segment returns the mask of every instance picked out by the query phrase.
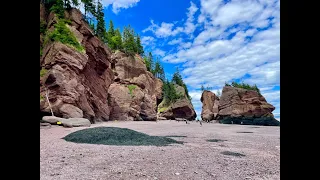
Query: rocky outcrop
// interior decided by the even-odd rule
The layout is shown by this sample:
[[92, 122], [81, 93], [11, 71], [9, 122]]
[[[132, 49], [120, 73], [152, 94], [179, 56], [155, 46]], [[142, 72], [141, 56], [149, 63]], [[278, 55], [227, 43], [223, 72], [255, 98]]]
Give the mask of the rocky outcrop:
[[203, 121], [211, 121], [215, 119], [217, 117], [219, 109], [218, 110], [219, 102], [219, 97], [216, 96], [213, 92], [205, 90], [203, 92], [201, 97], [202, 107], [201, 117]]
[[195, 111], [189, 99], [188, 99], [186, 94], [184, 88], [180, 86], [175, 84], [175, 89], [178, 94], [182, 94], [182, 97], [173, 103], [168, 104], [166, 99], [162, 99], [164, 100], [159, 104], [158, 111], [159, 114], [157, 115], [162, 119], [163, 117], [169, 120], [170, 119], [183, 118], [189, 120], [194, 120], [196, 117], [197, 116]]
[[119, 51], [112, 55], [112, 69], [115, 75], [114, 82], [110, 87], [108, 91], [109, 99], [109, 106], [111, 107], [110, 120], [146, 120], [155, 121], [156, 119], [157, 99], [161, 98], [162, 88], [162, 81], [156, 78], [149, 72], [147, 70], [143, 60], [139, 55], [133, 56], [129, 56]]
[[65, 119], [67, 118], [61, 118], [53, 116], [44, 116], [42, 120], [44, 122], [55, 125], [58, 125], [58, 122], [65, 127], [90, 127], [91, 125], [90, 121], [88, 119], [82, 118], [71, 118]]
[[268, 103], [264, 97], [257, 92], [252, 90], [248, 90], [240, 88], [237, 88], [229, 86], [225, 86], [223, 89], [218, 108], [219, 110], [217, 117], [222, 123], [248, 124], [265, 125], [279, 125], [279, 121], [275, 120], [274, 115], [273, 117], [272, 111], [276, 108]]
[[[109, 87], [113, 82], [114, 76], [111, 67], [111, 52], [109, 48], [95, 36], [87, 24], [82, 18], [81, 12], [76, 9], [72, 9], [65, 13], [66, 17], [71, 20], [71, 25], [67, 25], [85, 49], [85, 52], [80, 52], [69, 46], [58, 42], [47, 43], [43, 50], [43, 54], [40, 61], [40, 65], [42, 69], [46, 69], [47, 73], [40, 79], [40, 95], [46, 98], [46, 91], [49, 95], [49, 100], [55, 116], [67, 118], [79, 117], [78, 118], [84, 117], [88, 119], [92, 122], [109, 120], [110, 110], [108, 103], [108, 91]], [[51, 12], [46, 19], [47, 29], [52, 30], [57, 20], [56, 16]], [[45, 98], [40, 99], [40, 111], [45, 112], [50, 112], [49, 104]]]

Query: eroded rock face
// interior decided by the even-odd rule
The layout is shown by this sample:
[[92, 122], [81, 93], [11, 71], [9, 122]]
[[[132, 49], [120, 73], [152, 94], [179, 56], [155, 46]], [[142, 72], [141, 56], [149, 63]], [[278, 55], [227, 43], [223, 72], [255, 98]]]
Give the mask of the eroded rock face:
[[[49, 95], [49, 101], [55, 116], [66, 118], [87, 118], [93, 123], [97, 121], [118, 120], [156, 120], [156, 114], [157, 106], [162, 99], [162, 81], [154, 77], [151, 73], [147, 71], [144, 61], [139, 55], [131, 56], [125, 54], [119, 51], [113, 54], [108, 47], [95, 36], [92, 31], [82, 18], [81, 12], [75, 8], [65, 12], [65, 17], [71, 20], [71, 24], [67, 26], [84, 48], [86, 52], [80, 52], [70, 46], [57, 42], [48, 43], [44, 45], [42, 57], [40, 59], [40, 68], [47, 70], [46, 74], [40, 78], [40, 111], [43, 113], [50, 113], [49, 104], [45, 98], [47, 92]], [[55, 24], [58, 20], [56, 16], [52, 13], [47, 16], [43, 13], [39, 13], [46, 23], [48, 31], [53, 30]], [[41, 12], [44, 11], [43, 6], [40, 5]], [[40, 39], [40, 47], [44, 41]]]
[[273, 105], [269, 104], [263, 96], [258, 94], [256, 91], [243, 89], [241, 88], [237, 88], [229, 86], [224, 86], [221, 97], [219, 103], [219, 110], [217, 119], [221, 121], [232, 121], [233, 123], [252, 124], [257, 124], [270, 125], [279, 124], [277, 120], [274, 119], [272, 112], [275, 108]]
[[166, 105], [165, 100], [166, 102], [165, 98], [163, 101], [159, 106], [158, 111], [159, 109], [159, 113], [158, 115], [159, 117], [163, 117], [167, 119], [171, 119], [182, 118], [189, 120], [194, 120], [196, 117], [197, 116], [195, 111], [191, 103], [187, 97], [185, 92], [184, 88], [178, 85], [175, 85], [176, 92], [177, 92], [183, 95], [182, 98], [179, 99], [175, 101], [175, 102], [168, 105]]
[[275, 108], [273, 105], [269, 104], [263, 96], [258, 94], [256, 91], [243, 89], [242, 88], [238, 88], [227, 86], [226, 85], [223, 89], [221, 98], [219, 102], [219, 111], [218, 115], [221, 117], [225, 116], [238, 117], [243, 116], [248, 117], [252, 117], [273, 116], [272, 112]]
[[126, 121], [135, 120], [140, 120], [139, 117], [139, 113], [141, 109], [140, 104], [144, 96], [144, 94], [139, 87], [137, 87], [130, 92], [128, 87], [124, 85], [116, 83], [110, 85], [110, 87], [108, 93], [110, 97], [109, 98], [109, 104], [112, 108], [110, 116], [110, 120]]
[[138, 56], [129, 56], [121, 52], [117, 52], [112, 55], [112, 69], [115, 75], [114, 83], [110, 87], [108, 91], [109, 97], [109, 106], [112, 107], [110, 116], [110, 120], [144, 120], [155, 121], [156, 119], [157, 98], [161, 98], [161, 93], [163, 92], [158, 89], [162, 89], [162, 82], [156, 78], [149, 72], [147, 70], [142, 58]]
[[[45, 45], [40, 63], [40, 67], [47, 69], [47, 73], [40, 81], [40, 94], [45, 97], [46, 90], [48, 90], [49, 96], [49, 100], [55, 116], [70, 118], [79, 118], [84, 117], [90, 119], [91, 122], [109, 120], [110, 108], [108, 105], [108, 88], [113, 82], [114, 76], [111, 67], [111, 52], [109, 48], [96, 37], [94, 35], [88, 25], [84, 22], [80, 11], [76, 9], [72, 9], [64, 14], [73, 22], [68, 27], [75, 35], [77, 39], [85, 48], [85, 52], [80, 52], [69, 46], [63, 44], [59, 42], [55, 42]], [[47, 18], [48, 30], [53, 29], [56, 22], [55, 15], [51, 13]], [[40, 111], [46, 112], [50, 112], [49, 104], [44, 97], [40, 102]]]
[[202, 109], [201, 116], [202, 120], [206, 121], [210, 121], [215, 119], [217, 116], [219, 109], [218, 110], [219, 103], [219, 99], [213, 92], [205, 90], [206, 91], [203, 91], [201, 98], [202, 105]]

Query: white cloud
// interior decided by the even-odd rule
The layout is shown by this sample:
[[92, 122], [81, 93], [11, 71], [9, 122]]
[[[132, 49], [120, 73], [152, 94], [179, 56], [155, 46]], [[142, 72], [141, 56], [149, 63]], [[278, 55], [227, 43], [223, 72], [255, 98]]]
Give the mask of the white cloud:
[[224, 3], [223, 0], [201, 0], [201, 5], [200, 9], [201, 13], [198, 18], [198, 23], [201, 23], [205, 22], [206, 24], [210, 22], [214, 25], [224, 28], [234, 24], [249, 23], [253, 26], [261, 28], [267, 27], [269, 24], [268, 18], [274, 16], [279, 16], [280, 6], [280, 2], [275, 0], [267, 1], [243, 0], [233, 0], [227, 3]]
[[137, 3], [141, 0], [102, 0], [102, 4], [106, 7], [109, 7], [107, 6], [112, 5], [112, 10], [115, 14], [119, 13], [121, 9], [126, 9], [134, 6], [138, 4]]
[[[192, 103], [199, 119], [201, 119], [202, 104], [200, 98], [201, 100], [202, 91], [200, 90], [196, 90], [189, 92], [189, 94], [192, 99]], [[220, 93], [222, 92], [222, 88], [215, 88], [209, 91], [214, 92], [212, 93], [217, 94], [217, 91], [220, 91]], [[203, 85], [206, 87], [207, 87], [207, 85]], [[198, 88], [200, 88], [199, 86]]]
[[192, 44], [191, 42], [187, 42], [185, 43], [184, 42], [180, 43], [180, 46], [178, 48], [179, 50], [182, 49], [190, 48]]
[[142, 31], [143, 32], [151, 31], [152, 32], [159, 38], [165, 38], [170, 36], [174, 36], [178, 34], [183, 32], [189, 35], [190, 34], [192, 34], [195, 30], [197, 25], [193, 24], [194, 18], [195, 13], [197, 12], [199, 8], [192, 2], [189, 3], [191, 4], [190, 7], [188, 9], [187, 15], [187, 19], [185, 23], [184, 22], [184, 27], [174, 27], [176, 23], [177, 22], [171, 23], [163, 22], [159, 25], [153, 22], [155, 21], [151, 20], [151, 25]]
[[180, 32], [181, 32], [182, 29], [179, 28], [178, 30], [178, 28], [173, 30], [172, 27], [173, 29], [174, 24], [170, 23], [168, 23], [162, 22], [160, 27], [157, 29], [155, 33], [157, 37], [165, 37], [173, 35], [173, 36]]
[[153, 53], [155, 55], [164, 56], [165, 55], [165, 51], [162, 50], [157, 48], [158, 49], [153, 50], [152, 54]]
[[214, 16], [212, 15], [216, 14], [217, 10], [223, 2], [222, 0], [203, 0], [199, 1], [201, 2], [201, 10], [200, 8], [201, 13], [198, 19], [198, 22], [201, 23], [205, 21], [207, 16]]
[[218, 37], [222, 34], [225, 29], [221, 28], [213, 27], [211, 27], [201, 32], [194, 40], [194, 44], [196, 45], [200, 45], [204, 44], [209, 40], [213, 38], [217, 38]]
[[147, 46], [153, 44], [154, 44], [155, 40], [156, 41], [154, 37], [150, 36], [143, 36], [141, 39], [141, 41], [142, 45]]
[[191, 0], [190, 3], [191, 5], [188, 9], [188, 14], [187, 12], [188, 21], [191, 21], [191, 23], [194, 19], [194, 15], [197, 11], [199, 9]]
[[258, 31], [255, 29], [250, 29], [245, 32], [246, 36], [251, 36]]
[[151, 25], [142, 31], [143, 32], [151, 31], [157, 36], [155, 37], [161, 38], [170, 36], [174, 36], [183, 31], [183, 28], [179, 27], [173, 29], [174, 25], [175, 24], [171, 23], [162, 22], [160, 26], [156, 24], [155, 24], [153, 20], [151, 20]]
[[172, 45], [179, 44], [183, 41], [182, 38], [177, 38], [179, 39], [174, 39], [168, 42], [168, 45]]
[[280, 61], [277, 61], [256, 67], [251, 70], [248, 71], [248, 72], [251, 76], [251, 78], [247, 80], [247, 83], [252, 84], [262, 85], [266, 86], [274, 84], [278, 85], [279, 83], [280, 85], [280, 68], [279, 70], [280, 65]]
[[[163, 61], [175, 64], [181, 63], [182, 71], [181, 71], [184, 81], [189, 86], [190, 95], [194, 97], [192, 100], [198, 115], [200, 115], [202, 105], [200, 101], [201, 93], [200, 88], [201, 84], [215, 88], [212, 92], [216, 93], [216, 89], [222, 89], [225, 82], [229, 82], [235, 79], [243, 78], [246, 83], [257, 85], [268, 102], [276, 107], [274, 112], [280, 120], [280, 90], [273, 90], [274, 86], [280, 86], [280, 5], [278, 0], [266, 0], [262, 1], [250, 0], [233, 0], [226, 3], [221, 0], [200, 0], [201, 6], [191, 10], [193, 5], [187, 10], [188, 19], [197, 20], [196, 28], [200, 27], [200, 32], [194, 39], [189, 42], [184, 39], [173, 39], [168, 44], [179, 44], [174, 51], [166, 54], [162, 59]], [[178, 28], [171, 23], [167, 23], [170, 31], [161, 34], [169, 34], [166, 37], [173, 35], [172, 31]], [[163, 26], [156, 25], [152, 22], [151, 27], [153, 26], [155, 34], [158, 35], [156, 30]], [[200, 14], [197, 18], [193, 12], [198, 11], [200, 8]], [[236, 34], [233, 36], [228, 36], [232, 33]], [[260, 29], [265, 27], [265, 31]]]
[[214, 24], [218, 24], [224, 27], [226, 27], [233, 24], [245, 22], [251, 22], [255, 16], [257, 16], [259, 12], [261, 12], [264, 6], [260, 4], [256, 1], [248, 1], [250, 0], [244, 1], [245, 0], [241, 1], [232, 1], [223, 6], [218, 10], [217, 15], [218, 16], [213, 16], [211, 17], [213, 21]]
[[189, 94], [192, 99], [192, 103], [195, 110], [197, 114], [197, 118], [198, 116], [200, 120], [201, 118], [202, 104], [200, 100], [202, 93], [201, 91], [192, 91], [190, 92], [189, 93]]
[[262, 94], [265, 98], [267, 101], [268, 102], [272, 102], [276, 101], [280, 99], [280, 91], [269, 91], [271, 92], [262, 93]]
[[184, 32], [187, 34], [193, 33], [195, 31], [196, 27], [193, 23], [194, 19], [194, 14], [198, 11], [198, 7], [192, 2], [191, 3], [190, 1], [191, 5], [188, 9], [187, 18], [188, 16], [188, 18], [185, 24]]

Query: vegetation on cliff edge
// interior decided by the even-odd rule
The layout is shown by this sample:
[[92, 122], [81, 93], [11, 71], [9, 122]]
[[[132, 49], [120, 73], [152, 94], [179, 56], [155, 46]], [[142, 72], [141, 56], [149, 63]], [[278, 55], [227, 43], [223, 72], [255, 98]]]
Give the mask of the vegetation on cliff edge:
[[170, 83], [169, 80], [166, 80], [163, 84], [163, 90], [162, 88], [164, 98], [163, 101], [161, 108], [160, 105], [158, 111], [163, 110], [162, 107], [165, 107], [172, 103], [176, 102], [177, 100], [182, 98], [184, 97], [184, 93], [178, 92], [177, 91], [175, 87], [175, 85], [178, 85], [184, 88], [185, 93], [191, 104], [191, 98], [189, 94], [188, 95], [188, 91], [187, 87], [183, 81], [179, 71], [178, 69], [174, 74], [172, 79]]
[[69, 45], [75, 48], [77, 51], [82, 52], [84, 51], [84, 47], [79, 43], [74, 35], [63, 20], [58, 20], [58, 22], [54, 25], [55, 29], [47, 34], [47, 38], [52, 41], [58, 41], [64, 44]]
[[47, 73], [48, 71], [46, 69], [42, 68], [40, 71], [40, 77], [44, 77]]
[[133, 92], [133, 90], [138, 86], [134, 85], [130, 85], [126, 86], [128, 87], [130, 95], [132, 96], [130, 97], [134, 97]]
[[231, 83], [231, 85], [227, 83], [225, 83], [225, 86], [230, 86], [238, 88], [241, 88], [249, 90], [253, 90], [257, 92], [258, 92], [259, 95], [261, 95], [260, 90], [255, 83], [255, 85], [250, 85], [246, 83], [242, 82], [243, 83], [238, 83], [234, 81]]

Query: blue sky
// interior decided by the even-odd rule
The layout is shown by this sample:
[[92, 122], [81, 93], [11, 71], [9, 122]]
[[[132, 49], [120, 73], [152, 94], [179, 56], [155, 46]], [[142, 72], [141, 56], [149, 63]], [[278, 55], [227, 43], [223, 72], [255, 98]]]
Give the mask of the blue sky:
[[250, 84], [257, 84], [267, 101], [276, 107], [274, 115], [280, 121], [280, 0], [274, 0], [102, 0], [105, 10], [105, 18], [108, 25], [109, 19], [113, 20], [115, 27], [122, 29], [129, 24], [134, 28], [136, 33], [140, 34], [146, 52], [150, 51], [161, 60], [166, 72], [166, 77], [170, 78], [178, 67], [188, 87], [192, 102], [199, 118], [201, 114], [201, 85], [213, 87], [212, 92], [221, 91], [225, 82], [237, 81], [241, 80]]

